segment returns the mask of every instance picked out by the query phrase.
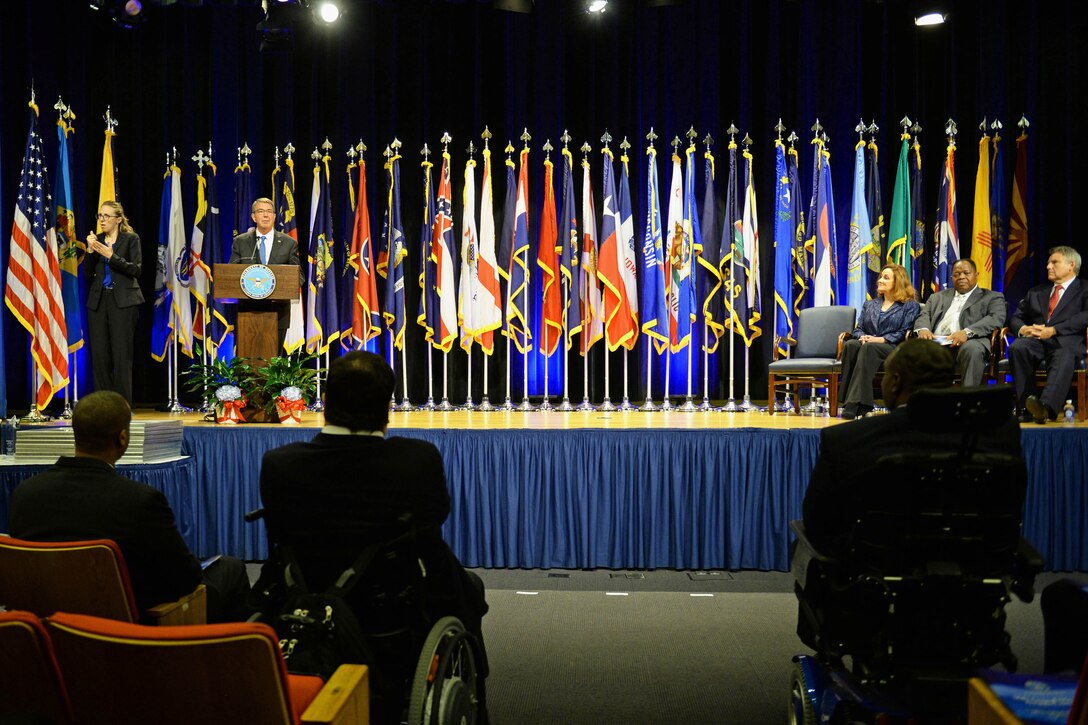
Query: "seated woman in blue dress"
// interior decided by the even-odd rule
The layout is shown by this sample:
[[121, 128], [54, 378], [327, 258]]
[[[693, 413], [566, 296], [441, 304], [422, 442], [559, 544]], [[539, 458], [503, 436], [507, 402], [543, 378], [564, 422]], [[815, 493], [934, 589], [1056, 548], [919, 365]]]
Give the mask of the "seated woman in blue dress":
[[852, 338], [845, 341], [842, 352], [842, 379], [840, 387], [843, 391], [843, 419], [852, 419], [864, 416], [874, 408], [874, 378], [886, 359], [898, 344], [904, 340], [920, 310], [915, 291], [904, 267], [889, 263], [882, 268], [876, 284], [877, 298], [864, 302], [858, 325], [852, 333]]

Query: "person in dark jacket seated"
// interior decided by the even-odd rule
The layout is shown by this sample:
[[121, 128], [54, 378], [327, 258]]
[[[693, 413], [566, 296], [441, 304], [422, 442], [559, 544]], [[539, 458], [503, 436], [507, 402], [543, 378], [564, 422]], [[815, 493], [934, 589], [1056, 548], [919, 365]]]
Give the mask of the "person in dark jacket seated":
[[[351, 352], [331, 362], [324, 394], [325, 426], [312, 440], [290, 444], [267, 452], [261, 466], [260, 489], [271, 552], [286, 543], [297, 560], [309, 592], [324, 592], [367, 546], [392, 540], [412, 529], [416, 531], [415, 548], [425, 571], [424, 608], [432, 621], [445, 616], [456, 616], [479, 641], [478, 658], [480, 709], [477, 722], [486, 722], [482, 684], [487, 669], [480, 624], [487, 609], [482, 581], [464, 569], [441, 536], [441, 526], [450, 513], [450, 501], [441, 454], [433, 444], [420, 440], [386, 435], [390, 400], [395, 386], [394, 372], [380, 356], [367, 352]], [[368, 605], [364, 586], [356, 586], [347, 597], [361, 623]], [[381, 708], [391, 708], [394, 704], [384, 700]]]
[[209, 622], [245, 620], [249, 613], [244, 608], [250, 589], [243, 562], [231, 557], [219, 557], [202, 573], [201, 563], [190, 552], [176, 526], [174, 515], [163, 493], [147, 485], [121, 476], [113, 466], [127, 449], [132, 412], [125, 398], [113, 391], [96, 391], [79, 399], [72, 416], [75, 456], [61, 456], [53, 467], [22, 482], [12, 493], [9, 516], [10, 535], [24, 540], [53, 542], [109, 538], [118, 544], [128, 568], [137, 604], [142, 611], [161, 603], [177, 599], [195, 589], [203, 581], [207, 586], [207, 617]]

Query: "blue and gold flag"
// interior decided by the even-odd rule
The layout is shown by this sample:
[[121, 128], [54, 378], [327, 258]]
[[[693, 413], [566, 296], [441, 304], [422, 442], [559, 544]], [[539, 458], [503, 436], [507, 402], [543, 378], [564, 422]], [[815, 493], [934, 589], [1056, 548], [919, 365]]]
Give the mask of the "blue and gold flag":
[[642, 332], [651, 340], [659, 355], [663, 353], [669, 344], [669, 317], [665, 287], [665, 272], [663, 250], [663, 239], [656, 151], [651, 144], [647, 150], [647, 170], [646, 219], [642, 247], [642, 278], [640, 308], [642, 316]]
[[884, 217], [880, 174], [879, 169], [879, 151], [874, 134], [867, 146], [866, 205], [870, 220], [872, 246], [867, 258], [868, 269], [867, 294], [869, 289], [875, 289], [875, 282], [884, 264], [887, 251], [887, 228]]
[[507, 325], [505, 333], [521, 354], [531, 350], [531, 334], [528, 323], [529, 307], [529, 271], [528, 260], [529, 250], [528, 207], [528, 165], [529, 149], [526, 147], [521, 150], [509, 263], [506, 316]]
[[560, 247], [560, 271], [563, 283], [566, 349], [571, 349], [574, 336], [580, 332], [582, 327], [581, 299], [578, 293], [579, 263], [578, 222], [577, 218], [575, 192], [573, 182], [573, 158], [568, 148], [564, 147], [562, 153], [561, 203], [558, 221], [558, 243]]
[[404, 331], [406, 311], [404, 273], [407, 254], [406, 242], [401, 219], [399, 153], [392, 152], [384, 166], [387, 173], [385, 222], [383, 232], [386, 266], [384, 270], [379, 264], [379, 273], [386, 277], [383, 314], [385, 322], [392, 335], [393, 345], [397, 350], [402, 350], [404, 345]]
[[911, 175], [911, 250], [912, 274], [911, 279], [916, 290], [921, 294], [923, 290], [922, 272], [924, 259], [925, 243], [925, 227], [924, 194], [922, 182], [922, 163], [920, 145], [916, 134], [912, 145], [910, 157]]
[[56, 229], [62, 292], [65, 314], [68, 348], [70, 353], [79, 350], [83, 345], [82, 296], [80, 291], [81, 281], [81, 266], [86, 250], [85, 243], [78, 239], [74, 217], [74, 203], [71, 186], [70, 162], [71, 150], [70, 145], [74, 130], [67, 121], [75, 116], [69, 112], [58, 119], [58, 151], [53, 199], [56, 219]]
[[312, 225], [308, 250], [308, 288], [306, 330], [306, 349], [309, 354], [323, 354], [327, 352], [331, 343], [338, 339], [339, 334], [336, 275], [334, 260], [334, 241], [331, 204], [329, 157], [327, 153], [315, 162], [311, 202], [311, 213]]
[[787, 161], [790, 196], [789, 203], [792, 234], [793, 319], [796, 323], [800, 310], [807, 304], [810, 285], [810, 268], [809, 253], [806, 247], [806, 224], [799, 180], [799, 154], [792, 144], [787, 153]]
[[787, 169], [786, 148], [780, 139], [775, 142], [775, 161], [774, 256], [775, 330], [774, 344], [779, 356], [787, 356], [789, 346], [795, 344], [795, 313], [793, 305], [794, 265], [793, 258], [794, 224], [792, 218], [792, 199], [794, 191], [790, 183], [790, 177]]
[[700, 288], [703, 317], [707, 333], [703, 348], [706, 352], [714, 353], [725, 330], [721, 301], [722, 278], [720, 266], [721, 258], [721, 241], [717, 217], [717, 200], [714, 187], [715, 160], [708, 147], [704, 153], [704, 173], [705, 189], [700, 222], [700, 243], [696, 250], [702, 281]]
[[424, 339], [434, 344], [435, 338], [434, 333], [440, 326], [440, 303], [437, 292], [436, 264], [432, 252], [432, 239], [436, 213], [432, 173], [433, 165], [428, 156], [420, 163], [423, 171], [423, 191], [424, 199], [420, 251], [420, 272], [417, 280], [421, 291], [417, 322], [424, 330]]
[[867, 255], [872, 253], [871, 229], [866, 202], [866, 195], [864, 141], [859, 141], [855, 148], [853, 191], [850, 222], [847, 273], [847, 304], [855, 308], [859, 316], [867, 295]]
[[993, 151], [991, 193], [991, 224], [993, 271], [992, 280], [992, 290], [1004, 293], [1007, 249], [1007, 236], [1008, 206], [1006, 202], [1002, 148], [1000, 132], [996, 130], [992, 139]]

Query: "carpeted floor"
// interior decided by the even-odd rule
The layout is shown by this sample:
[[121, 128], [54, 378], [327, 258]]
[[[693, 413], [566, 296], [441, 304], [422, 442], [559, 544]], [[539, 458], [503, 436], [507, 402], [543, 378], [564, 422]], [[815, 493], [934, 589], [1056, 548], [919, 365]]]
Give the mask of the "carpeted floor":
[[[598, 725], [609, 723], [655, 723], [776, 725], [786, 722], [791, 656], [805, 651], [795, 634], [796, 606], [790, 575], [776, 572], [697, 573], [665, 571], [650, 572], [476, 570], [487, 584], [490, 612], [483, 622], [491, 669], [488, 687], [489, 710], [494, 724], [552, 723]], [[1006, 609], [1021, 672], [1042, 671], [1042, 623], [1037, 601], [1029, 606], [1015, 601]], [[1050, 579], [1040, 579], [1039, 589]]]

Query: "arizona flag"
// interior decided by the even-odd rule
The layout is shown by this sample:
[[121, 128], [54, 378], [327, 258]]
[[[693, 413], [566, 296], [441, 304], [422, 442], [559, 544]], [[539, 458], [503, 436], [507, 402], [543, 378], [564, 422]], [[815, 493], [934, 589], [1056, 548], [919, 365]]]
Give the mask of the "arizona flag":
[[83, 347], [82, 312], [80, 285], [80, 269], [86, 250], [85, 243], [78, 239], [74, 218], [70, 171], [70, 136], [74, 134], [74, 130], [65, 119], [74, 117], [69, 110], [58, 122], [58, 151], [57, 174], [53, 197], [56, 220], [56, 232], [66, 324], [68, 351], [73, 353]]
[[55, 228], [48, 223], [51, 217], [48, 173], [42, 158], [42, 139], [36, 129], [38, 109], [32, 100], [29, 105], [32, 110], [11, 234], [5, 302], [11, 312], [32, 337], [31, 349], [38, 386], [35, 392], [35, 403], [40, 411], [46, 407], [54, 395], [68, 383], [68, 345]]
[[373, 247], [367, 194], [365, 161], [360, 157], [359, 163], [358, 198], [356, 204], [351, 247], [348, 263], [354, 273], [352, 300], [352, 336], [358, 349], [362, 349], [368, 341], [380, 335], [380, 312], [376, 284]]
[[542, 308], [540, 350], [546, 357], [550, 357], [558, 348], [560, 341], [563, 337], [563, 313], [561, 295], [558, 237], [553, 171], [553, 165], [549, 157], [545, 162], [545, 193], [539, 235], [537, 263], [542, 273]]
[[993, 267], [990, 198], [990, 170], [989, 166], [990, 138], [984, 131], [979, 143], [979, 161], [976, 174], [971, 259], [975, 262], [978, 272], [978, 286], [988, 289], [992, 288], [992, 271]]
[[938, 199], [938, 206], [934, 231], [935, 236], [932, 290], [936, 292], [951, 287], [951, 272], [955, 261], [960, 258], [960, 247], [958, 233], [958, 216], [956, 202], [956, 185], [954, 165], [955, 151], [956, 147], [954, 142], [950, 142], [947, 150], [946, 161], [943, 168]]
[[603, 208], [602, 215], [599, 278], [603, 285], [603, 301], [606, 341], [609, 350], [614, 351], [622, 346], [628, 348], [637, 335], [637, 319], [632, 311], [628, 295], [626, 275], [628, 259], [626, 241], [621, 249], [619, 237], [621, 223], [618, 211], [612, 152], [607, 147], [602, 150], [603, 160]]
[[499, 267], [496, 258], [496, 244], [491, 164], [491, 152], [486, 146], [483, 152], [484, 166], [481, 195], [481, 204], [479, 228], [478, 284], [477, 333], [476, 340], [485, 354], [492, 355], [494, 348], [494, 331], [500, 328], [502, 323], [501, 295], [498, 271]]

